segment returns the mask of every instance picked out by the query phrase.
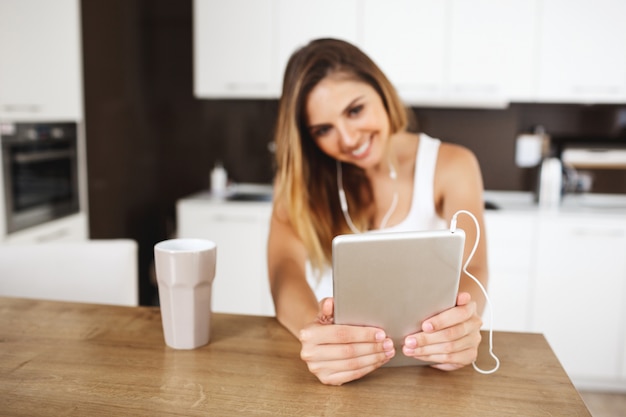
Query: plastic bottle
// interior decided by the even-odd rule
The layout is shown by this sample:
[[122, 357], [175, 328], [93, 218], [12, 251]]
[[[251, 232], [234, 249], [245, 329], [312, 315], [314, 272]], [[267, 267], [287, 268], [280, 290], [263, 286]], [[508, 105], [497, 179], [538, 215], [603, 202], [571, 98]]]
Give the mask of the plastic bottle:
[[226, 193], [227, 181], [227, 173], [221, 162], [222, 161], [217, 161], [214, 167], [211, 172], [211, 190], [212, 194], [218, 196], [222, 196]]

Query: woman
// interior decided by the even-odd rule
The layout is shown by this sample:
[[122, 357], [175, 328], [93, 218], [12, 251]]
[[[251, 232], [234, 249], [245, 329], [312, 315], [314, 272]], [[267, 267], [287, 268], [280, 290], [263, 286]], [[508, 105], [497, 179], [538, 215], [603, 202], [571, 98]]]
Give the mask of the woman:
[[[394, 346], [383, 329], [333, 324], [332, 278], [329, 274], [332, 238], [339, 234], [376, 230], [395, 231], [445, 228], [458, 209], [472, 211], [483, 228], [482, 178], [476, 158], [465, 148], [407, 131], [408, 115], [394, 88], [376, 65], [355, 46], [339, 40], [321, 39], [314, 41], [292, 54], [285, 72], [276, 130], [277, 175], [268, 247], [269, 280], [278, 320], [302, 342], [301, 357], [322, 383], [338, 385], [365, 376], [399, 353], [434, 363], [433, 367], [443, 370], [456, 370], [476, 360], [484, 301], [476, 284], [462, 275], [456, 306], [425, 321], [421, 332], [406, 337], [403, 346]], [[483, 239], [468, 270], [486, 286], [487, 268], [485, 243]], [[467, 242], [474, 242], [476, 231], [472, 219], [460, 215], [457, 225], [466, 231]], [[343, 208], [339, 195], [345, 193]], [[466, 258], [472, 245], [466, 245]]]

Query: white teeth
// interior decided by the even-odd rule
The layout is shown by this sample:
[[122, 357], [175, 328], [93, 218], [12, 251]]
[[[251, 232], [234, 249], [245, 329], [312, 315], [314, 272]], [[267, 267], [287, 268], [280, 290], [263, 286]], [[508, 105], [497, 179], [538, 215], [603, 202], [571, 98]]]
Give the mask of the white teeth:
[[365, 152], [369, 147], [369, 141], [365, 141], [360, 147], [353, 151], [352, 150], [352, 155], [355, 156], [359, 156]]

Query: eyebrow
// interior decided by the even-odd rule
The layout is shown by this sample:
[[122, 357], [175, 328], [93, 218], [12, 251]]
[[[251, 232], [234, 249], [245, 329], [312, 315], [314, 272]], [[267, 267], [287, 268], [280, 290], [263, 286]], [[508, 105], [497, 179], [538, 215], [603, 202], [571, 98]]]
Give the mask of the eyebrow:
[[365, 97], [364, 95], [360, 95], [354, 99], [345, 107], [343, 111], [344, 113], [348, 111], [348, 110], [356, 105], [354, 104], [358, 102], [361, 100]]

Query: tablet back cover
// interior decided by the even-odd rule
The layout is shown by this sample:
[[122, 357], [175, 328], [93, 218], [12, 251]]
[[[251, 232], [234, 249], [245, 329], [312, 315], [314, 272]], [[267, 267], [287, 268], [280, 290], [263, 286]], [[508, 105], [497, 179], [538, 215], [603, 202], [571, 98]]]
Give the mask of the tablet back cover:
[[396, 356], [384, 366], [423, 365], [427, 363], [404, 356], [402, 352], [403, 339], [408, 335], [420, 331], [424, 320], [455, 305], [461, 271], [465, 234], [463, 230], [457, 229], [453, 234], [450, 230], [387, 233], [377, 232], [337, 236], [333, 241], [333, 285], [335, 307], [334, 318], [336, 324], [366, 325], [382, 328], [394, 342]]

